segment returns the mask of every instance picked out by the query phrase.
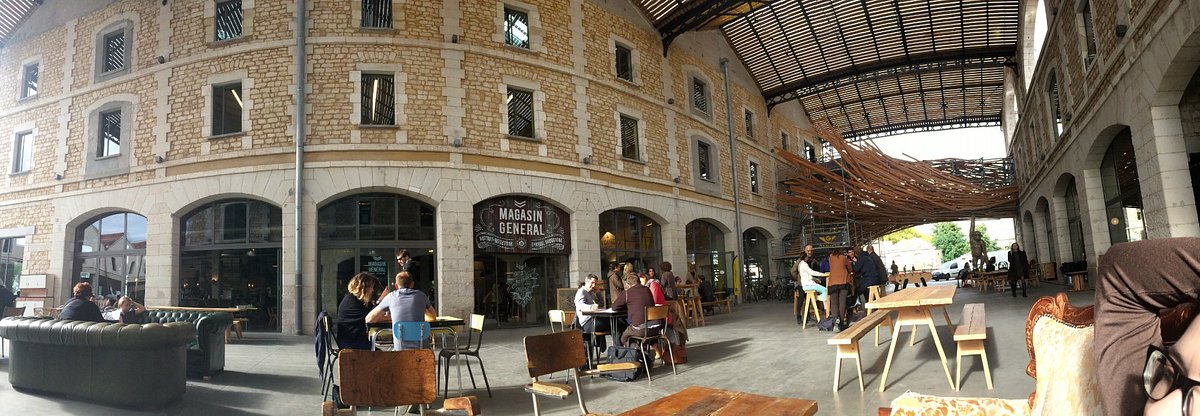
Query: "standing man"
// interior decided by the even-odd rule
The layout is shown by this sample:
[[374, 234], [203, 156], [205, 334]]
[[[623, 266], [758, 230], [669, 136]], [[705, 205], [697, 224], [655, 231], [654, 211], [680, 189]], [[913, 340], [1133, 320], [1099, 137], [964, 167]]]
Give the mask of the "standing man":
[[609, 288], [609, 296], [610, 304], [616, 301], [616, 300], [622, 293], [625, 289], [620, 271], [621, 265], [619, 262], [613, 262], [610, 267], [610, 271], [607, 276]]
[[[379, 305], [370, 311], [364, 320], [368, 323], [387, 322], [390, 314], [390, 322], [422, 322], [435, 320], [437, 315], [429, 299], [423, 292], [413, 289], [413, 279], [409, 273], [402, 271], [397, 274], [395, 278], [399, 289], [391, 292], [385, 291]], [[418, 343], [402, 344], [400, 338], [401, 334], [393, 332], [393, 344], [395, 349], [412, 349], [421, 348], [425, 341]]]
[[815, 268], [816, 264], [816, 259], [813, 255], [813, 247], [810, 243], [804, 246], [805, 259], [809, 264], [810, 268]]
[[1016, 289], [1019, 282], [1022, 290], [1022, 296], [1027, 297], [1026, 284], [1021, 281], [1029, 277], [1029, 262], [1026, 253], [1020, 249], [1019, 244], [1015, 242], [1010, 246], [1008, 254], [1010, 265], [1008, 270], [1007, 277], [1013, 297], [1016, 297]]

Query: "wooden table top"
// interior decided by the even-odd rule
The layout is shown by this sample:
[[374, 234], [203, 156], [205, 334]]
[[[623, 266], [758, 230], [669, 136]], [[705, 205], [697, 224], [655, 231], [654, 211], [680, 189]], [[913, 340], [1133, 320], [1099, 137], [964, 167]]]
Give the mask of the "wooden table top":
[[871, 309], [893, 309], [920, 306], [935, 306], [952, 304], [957, 287], [953, 285], [939, 285], [905, 289], [868, 303], [867, 307]]
[[606, 309], [601, 309], [590, 311], [577, 311], [577, 313], [587, 316], [614, 317], [622, 317], [627, 315], [627, 311], [615, 311], [610, 308]]
[[673, 394], [620, 414], [624, 416], [692, 415], [699, 416], [739, 416], [748, 415], [771, 416], [811, 416], [817, 413], [817, 403], [812, 400], [772, 397], [728, 390], [696, 386], [692, 386]]

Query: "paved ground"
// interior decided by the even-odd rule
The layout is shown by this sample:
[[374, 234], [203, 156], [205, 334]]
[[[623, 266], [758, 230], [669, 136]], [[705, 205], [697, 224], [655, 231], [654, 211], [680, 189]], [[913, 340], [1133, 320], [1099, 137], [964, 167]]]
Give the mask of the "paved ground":
[[[672, 375], [669, 367], [655, 367], [653, 385], [643, 380], [624, 383], [600, 379], [584, 379], [583, 389], [590, 411], [618, 413], [696, 384], [768, 395], [812, 399], [819, 402], [819, 415], [870, 415], [907, 390], [937, 395], [984, 396], [1017, 399], [1026, 397], [1034, 388], [1033, 380], [1023, 372], [1028, 361], [1024, 335], [1024, 321], [1035, 296], [1048, 295], [1067, 289], [1055, 284], [1032, 289], [1028, 299], [961, 288], [950, 316], [957, 322], [963, 303], [986, 302], [989, 330], [988, 349], [995, 389], [987, 391], [979, 358], [964, 358], [963, 390], [955, 393], [947, 382], [927, 330], [921, 331], [916, 345], [899, 344], [886, 392], [877, 392], [887, 350], [886, 341], [875, 348], [869, 335], [862, 350], [867, 391], [860, 393], [851, 360], [844, 364], [841, 390], [832, 392], [833, 348], [825, 344], [831, 333], [800, 329], [794, 322], [790, 303], [767, 301], [737, 306], [732, 313], [709, 317], [707, 326], [691, 330], [688, 348], [690, 363], [678, 366], [679, 375]], [[208, 381], [189, 379], [184, 400], [157, 412], [139, 412], [14, 391], [10, 384], [0, 380], [0, 413], [7, 415], [44, 415], [48, 414], [111, 415], [163, 414], [170, 415], [289, 415], [318, 414], [321, 400], [311, 337], [270, 334], [247, 334], [247, 338], [227, 346], [226, 372]], [[529, 378], [524, 374], [522, 336], [544, 332], [549, 328], [486, 330], [482, 354], [494, 395], [491, 399], [483, 389], [466, 392], [480, 397], [485, 415], [531, 415], [530, 397], [520, 389]], [[543, 415], [578, 415], [575, 402], [541, 399]], [[936, 316], [952, 374], [955, 346], [942, 320]], [[1094, 291], [1072, 293], [1074, 305], [1093, 304]], [[0, 359], [0, 373], [7, 374], [8, 362]], [[373, 412], [390, 415], [390, 408]]]

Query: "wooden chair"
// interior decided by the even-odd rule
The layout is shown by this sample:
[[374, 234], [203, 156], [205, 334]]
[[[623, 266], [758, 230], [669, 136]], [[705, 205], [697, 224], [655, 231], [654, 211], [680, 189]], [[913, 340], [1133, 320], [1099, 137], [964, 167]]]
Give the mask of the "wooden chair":
[[[662, 342], [666, 342], [668, 352], [671, 358], [671, 363], [673, 374], [677, 375], [673, 350], [669, 341], [665, 338], [666, 324], [666, 320], [668, 316], [668, 308], [665, 304], [664, 305], [648, 306], [645, 309], [646, 323], [647, 327], [642, 331], [643, 335], [630, 337], [630, 342], [638, 342], [638, 348], [644, 350], [644, 345], [648, 342], [653, 341], [661, 347]], [[648, 384], [652, 384], [650, 373], [653, 358], [650, 358], [650, 354], [643, 353], [642, 355], [647, 374]], [[661, 321], [661, 324], [649, 325], [655, 321]]]
[[845, 330], [838, 333], [827, 341], [828, 345], [836, 345], [837, 349], [835, 357], [834, 384], [834, 392], [840, 388], [840, 378], [841, 362], [845, 357], [854, 359], [857, 367], [860, 390], [865, 392], [865, 387], [862, 374], [861, 359], [859, 351], [859, 340], [870, 330], [878, 325], [889, 316], [889, 312], [883, 311], [874, 311]]
[[[816, 317], [821, 317], [821, 315], [817, 303], [818, 302], [816, 292], [813, 290], [805, 290], [805, 298], [803, 307], [800, 313], [804, 314], [801, 319], [802, 321], [802, 329], [807, 327], [807, 322], [810, 310]], [[829, 313], [828, 306], [826, 306], [826, 312], [824, 316], [828, 319]]]
[[[486, 375], [486, 371], [479, 353], [482, 341], [482, 335], [485, 316], [477, 314], [472, 314], [470, 318], [470, 327], [468, 331], [468, 336], [466, 348], [451, 348], [443, 347], [440, 351], [438, 356], [440, 365], [443, 370], [443, 375], [442, 379], [446, 381], [443, 392], [443, 397], [448, 397], [449, 375], [449, 368], [450, 360], [456, 356], [473, 357], [478, 360], [481, 371], [489, 397], [492, 397], [488, 380]], [[473, 389], [477, 389], [470, 364], [469, 357], [466, 362]], [[459, 380], [461, 383], [461, 373], [459, 373]]]
[[[539, 416], [538, 396], [552, 397], [562, 400], [574, 394], [577, 398], [580, 411], [585, 415], [590, 414], [587, 409], [579, 380], [580, 373], [577, 369], [585, 364], [581, 330], [570, 330], [550, 334], [527, 336], [523, 339], [528, 373], [531, 378], [531, 383], [524, 386], [525, 391], [531, 394], [535, 416]], [[617, 363], [613, 364], [600, 364], [597, 369], [581, 372], [585, 375], [615, 371], [635, 371], [640, 365], [636, 363]], [[574, 389], [569, 384], [540, 381], [539, 377], [565, 370], [572, 376], [568, 377], [574, 379]]]
[[953, 337], [957, 344], [955, 390], [958, 391], [961, 385], [962, 357], [968, 355], [979, 355], [982, 359], [988, 389], [991, 390], [993, 387], [989, 363], [985, 348], [986, 332], [985, 309], [983, 303], [972, 303], [964, 306], [961, 322], [957, 327]]
[[[342, 350], [339, 354], [340, 397], [342, 402], [352, 406], [349, 410], [335, 410], [332, 401], [323, 402], [323, 415], [354, 415], [358, 406], [383, 407], [395, 407], [398, 414], [400, 406], [417, 405], [424, 415], [428, 405], [436, 400], [436, 383], [435, 360], [432, 350], [420, 349], [416, 350], [390, 351]], [[443, 402], [443, 408], [432, 410], [432, 414], [446, 414], [452, 411], [466, 412], [467, 416], [481, 414], [477, 399], [473, 396], [448, 398]]]

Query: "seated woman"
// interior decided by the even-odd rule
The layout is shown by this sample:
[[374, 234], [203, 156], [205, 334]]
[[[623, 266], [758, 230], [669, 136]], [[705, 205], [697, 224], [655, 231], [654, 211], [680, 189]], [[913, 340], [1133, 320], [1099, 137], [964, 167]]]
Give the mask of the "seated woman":
[[92, 301], [93, 295], [92, 285], [87, 282], [80, 282], [75, 285], [72, 290], [73, 296], [63, 305], [61, 313], [59, 315], [58, 320], [70, 320], [100, 322], [106, 322], [98, 306]]
[[139, 324], [143, 323], [144, 313], [147, 311], [145, 307], [127, 296], [123, 296], [118, 300], [117, 305], [119, 311], [119, 322], [127, 324]]
[[[817, 283], [815, 277], [823, 277], [828, 276], [828, 273], [819, 272], [812, 269], [808, 264], [807, 253], [802, 252], [796, 262], [794, 270], [801, 285], [802, 290], [807, 291], [812, 290], [818, 294], [818, 301], [824, 306], [827, 296], [827, 290], [825, 286]], [[798, 314], [796, 318], [798, 324], [802, 323], [803, 315]], [[818, 315], [817, 319], [819, 322], [820, 318]]]
[[[1100, 394], [1107, 415], [1200, 415], [1200, 330], [1200, 319], [1194, 319], [1200, 306], [1200, 238], [1165, 238], [1113, 245], [1106, 253], [1100, 266], [1100, 278], [1096, 287], [1095, 332], [1095, 351]], [[1190, 412], [1184, 410], [1184, 406], [1191, 406]]]
[[371, 349], [365, 317], [377, 303], [374, 296], [380, 284], [374, 276], [367, 272], [361, 272], [351, 278], [347, 288], [348, 293], [344, 297], [338, 307], [336, 339], [339, 348], [367, 350]]

